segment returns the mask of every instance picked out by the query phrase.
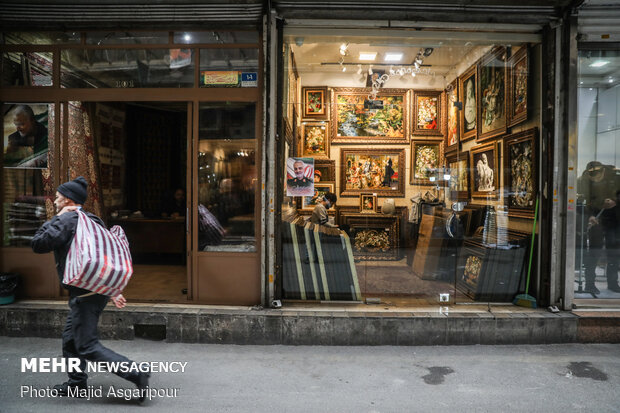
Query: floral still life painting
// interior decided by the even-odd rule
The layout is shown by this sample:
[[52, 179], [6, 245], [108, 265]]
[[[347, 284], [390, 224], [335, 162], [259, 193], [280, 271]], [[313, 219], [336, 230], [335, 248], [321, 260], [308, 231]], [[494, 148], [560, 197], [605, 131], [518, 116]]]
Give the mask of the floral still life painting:
[[413, 133], [419, 135], [429, 135], [442, 136], [441, 127], [441, 91], [426, 91], [424, 92], [415, 92], [414, 95], [414, 128]]
[[410, 184], [432, 184], [431, 177], [435, 176], [441, 164], [442, 150], [443, 142], [428, 140], [414, 140], [412, 143], [412, 160], [413, 164], [411, 169], [412, 173], [410, 179]]
[[306, 122], [302, 124], [302, 156], [309, 156], [317, 158], [329, 158], [329, 141], [327, 135], [328, 129], [324, 123], [312, 123]]

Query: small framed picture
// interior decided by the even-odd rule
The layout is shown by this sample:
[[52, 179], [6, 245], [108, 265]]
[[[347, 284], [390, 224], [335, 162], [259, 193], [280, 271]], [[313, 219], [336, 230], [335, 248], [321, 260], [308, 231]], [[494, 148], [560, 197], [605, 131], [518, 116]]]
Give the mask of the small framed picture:
[[314, 165], [315, 169], [314, 182], [334, 181], [336, 180], [335, 167], [335, 160], [327, 159], [319, 159], [315, 159]]
[[450, 180], [448, 184], [449, 190], [449, 195], [451, 200], [460, 201], [465, 201], [469, 199], [470, 195], [469, 162], [469, 152], [454, 152], [446, 156], [446, 165], [450, 176]]
[[459, 124], [459, 111], [456, 105], [459, 101], [458, 84], [458, 80], [456, 79], [451, 83], [450, 83], [446, 89], [447, 105], [447, 126], [445, 146], [445, 152], [450, 152], [457, 151], [459, 147], [459, 137], [460, 133]]
[[311, 196], [307, 196], [301, 197], [301, 202], [300, 209], [304, 210], [308, 210], [312, 211], [318, 204], [328, 192], [335, 192], [335, 182], [322, 182], [320, 183], [314, 183], [314, 194]]
[[443, 91], [416, 91], [414, 94], [413, 131], [414, 135], [436, 136], [443, 138], [442, 128], [441, 126], [443, 121], [441, 95]]
[[416, 139], [411, 141], [411, 161], [410, 184], [415, 185], [435, 185], [439, 182], [435, 180], [442, 164], [444, 142], [440, 141], [424, 139]]
[[371, 193], [360, 193], [360, 211], [363, 213], [377, 213], [377, 194]]
[[499, 163], [499, 142], [493, 142], [488, 144], [476, 147], [470, 151], [471, 188], [472, 198], [497, 199], [499, 191], [498, 183]]
[[507, 120], [508, 126], [511, 127], [527, 120], [528, 110], [528, 95], [529, 61], [528, 50], [527, 46], [523, 46], [509, 59], [507, 67], [508, 73], [508, 85]]
[[478, 66], [475, 64], [459, 77], [459, 83], [460, 97], [462, 104], [462, 109], [459, 118], [460, 142], [464, 142], [473, 139], [477, 138], [477, 119], [478, 91], [477, 74]]
[[478, 131], [477, 142], [483, 142], [505, 133], [507, 125], [506, 108], [506, 48], [502, 46], [493, 49], [480, 59], [478, 79], [479, 100], [480, 104], [478, 108]]
[[327, 120], [328, 116], [327, 101], [328, 103], [327, 95], [328, 91], [327, 87], [302, 87], [303, 109], [303, 118], [310, 118], [314, 120]]
[[330, 150], [330, 144], [328, 135], [329, 129], [325, 122], [302, 122], [301, 128], [302, 150], [302, 156], [305, 157], [324, 158], [329, 158]]

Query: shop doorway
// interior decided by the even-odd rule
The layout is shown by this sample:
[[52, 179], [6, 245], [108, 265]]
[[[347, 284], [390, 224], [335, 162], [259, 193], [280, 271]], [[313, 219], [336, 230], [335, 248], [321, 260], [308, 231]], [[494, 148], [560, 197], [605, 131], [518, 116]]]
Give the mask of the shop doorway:
[[95, 165], [99, 175], [98, 184], [101, 200], [100, 214], [108, 226], [118, 225], [123, 228], [129, 241], [134, 267], [134, 275], [123, 293], [129, 301], [150, 301], [180, 303], [187, 301], [189, 268], [188, 251], [188, 223], [189, 216], [187, 178], [188, 136], [188, 104], [184, 102], [98, 102], [83, 104], [83, 108], [91, 117]]

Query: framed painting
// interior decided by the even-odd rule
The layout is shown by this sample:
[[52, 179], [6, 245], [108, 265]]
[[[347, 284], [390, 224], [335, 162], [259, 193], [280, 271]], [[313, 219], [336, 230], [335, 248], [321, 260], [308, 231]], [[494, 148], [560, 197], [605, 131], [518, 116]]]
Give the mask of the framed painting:
[[469, 159], [469, 152], [463, 152], [459, 153], [456, 152], [446, 155], [446, 165], [449, 172], [450, 178], [448, 185], [449, 195], [449, 199], [459, 201], [468, 200], [470, 196]]
[[456, 104], [459, 102], [458, 80], [456, 79], [451, 83], [450, 83], [446, 89], [447, 111], [447, 126], [446, 130], [445, 151], [447, 152], [457, 151], [459, 147], [459, 137], [460, 133], [459, 124], [459, 118], [460, 114]]
[[534, 214], [535, 201], [537, 193], [538, 171], [537, 172], [538, 160], [537, 156], [538, 134], [538, 129], [534, 128], [525, 131], [509, 135], [504, 138], [504, 184], [505, 198], [508, 209], [509, 216], [515, 216], [533, 218]]
[[463, 142], [477, 138], [478, 96], [479, 94], [478, 89], [477, 74], [478, 66], [475, 64], [459, 77], [459, 89], [461, 94], [462, 104], [462, 109], [459, 118], [460, 141]]
[[314, 120], [328, 120], [328, 104], [329, 100], [327, 99], [328, 93], [327, 87], [302, 87], [303, 111], [303, 118], [310, 118]]
[[377, 213], [377, 195], [373, 193], [361, 193], [360, 196], [360, 213]]
[[335, 166], [335, 161], [328, 159], [315, 159], [314, 168], [314, 182], [332, 181], [336, 181]]
[[499, 158], [498, 143], [494, 142], [482, 146], [476, 147], [470, 151], [471, 188], [472, 198], [497, 199], [499, 190], [498, 185]]
[[408, 143], [408, 110], [407, 91], [403, 89], [382, 89], [374, 100], [369, 99], [370, 88], [335, 88], [332, 95], [332, 126], [331, 143], [358, 143], [401, 144]]
[[359, 196], [360, 193], [369, 192], [377, 193], [378, 196], [401, 197], [405, 196], [405, 149], [368, 149], [358, 148], [354, 149], [341, 149], [340, 196]]
[[330, 146], [328, 134], [329, 129], [327, 124], [324, 122], [302, 122], [301, 129], [301, 137], [302, 157], [329, 158]]
[[481, 58], [479, 65], [479, 87], [478, 130], [477, 142], [482, 142], [493, 138], [506, 132], [507, 125], [506, 108], [506, 48], [502, 46], [493, 49]]
[[356, 260], [398, 260], [400, 257], [400, 236], [399, 225], [400, 217], [395, 215], [350, 213], [342, 213], [339, 217], [339, 223], [343, 228], [348, 228], [347, 232], [350, 237], [353, 250], [353, 255]]
[[442, 119], [442, 106], [441, 91], [414, 91], [413, 97], [414, 101], [413, 110], [413, 135], [419, 135], [443, 137], [441, 125]]
[[529, 55], [527, 46], [523, 46], [509, 59], [507, 67], [508, 89], [507, 120], [507, 126], [512, 127], [526, 120], [528, 115], [529, 79]]
[[321, 200], [324, 195], [329, 192], [334, 192], [335, 188], [335, 182], [322, 182], [320, 183], [314, 183], [314, 195], [301, 197], [300, 200], [299, 208], [303, 210], [313, 210], [318, 204]]
[[434, 185], [438, 183], [435, 179], [437, 177], [438, 169], [442, 166], [443, 152], [443, 141], [429, 140], [418, 140], [416, 139], [411, 141], [411, 153], [410, 184], [425, 185]]

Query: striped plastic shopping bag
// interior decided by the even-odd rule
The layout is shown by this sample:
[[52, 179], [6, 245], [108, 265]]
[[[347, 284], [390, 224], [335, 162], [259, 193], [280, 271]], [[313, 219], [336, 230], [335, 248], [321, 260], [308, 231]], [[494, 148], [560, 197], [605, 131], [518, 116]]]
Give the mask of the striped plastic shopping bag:
[[78, 210], [78, 222], [74, 238], [71, 244], [67, 257], [63, 279], [64, 284], [81, 288], [104, 295], [114, 297], [121, 293], [127, 284], [133, 272], [132, 263], [128, 242], [124, 232], [120, 226], [114, 226], [109, 230], [91, 220], [84, 212]]

